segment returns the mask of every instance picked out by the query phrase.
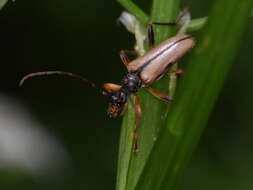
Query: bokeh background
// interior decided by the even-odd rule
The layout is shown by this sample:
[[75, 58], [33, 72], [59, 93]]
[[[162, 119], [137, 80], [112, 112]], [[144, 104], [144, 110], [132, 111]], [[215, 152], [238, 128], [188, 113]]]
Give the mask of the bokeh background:
[[[79, 81], [62, 77], [42, 77], [27, 81], [22, 88], [18, 88], [18, 82], [23, 75], [32, 72], [50, 70], [62, 70], [80, 74], [100, 85], [106, 82], [112, 82], [119, 83], [126, 70], [120, 60], [118, 52], [122, 49], [132, 49], [134, 42], [134, 37], [126, 31], [124, 27], [116, 23], [123, 9], [115, 0], [107, 1], [95, 0], [91, 1], [33, 0], [11, 1], [0, 11], [0, 35], [1, 39], [0, 48], [1, 57], [0, 94], [0, 189], [9, 190], [49, 189], [114, 189], [116, 180], [117, 156], [121, 119], [111, 120], [106, 116], [107, 99], [85, 85]], [[180, 189], [208, 189], [253, 190], [253, 185], [253, 90], [252, 86], [253, 78], [252, 50], [253, 46], [253, 17], [251, 17], [236, 58], [212, 114], [207, 127], [185, 173], [184, 178], [180, 185]], [[183, 0], [181, 7], [189, 7], [193, 18], [206, 16], [213, 1], [189, 0]], [[139, 0], [138, 4], [148, 11], [151, 5], [150, 1]], [[199, 31], [193, 34], [198, 40]]]

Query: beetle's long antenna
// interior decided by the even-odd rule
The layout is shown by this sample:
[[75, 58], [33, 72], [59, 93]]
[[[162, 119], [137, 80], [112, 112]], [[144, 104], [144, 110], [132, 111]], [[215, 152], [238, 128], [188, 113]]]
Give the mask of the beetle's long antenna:
[[27, 79], [38, 76], [51, 75], [62, 75], [67, 76], [78, 79], [89, 85], [93, 88], [97, 89], [101, 94], [106, 96], [107, 94], [108, 96], [108, 92], [102, 89], [97, 87], [94, 83], [85, 78], [81, 76], [70, 72], [58, 71], [46, 71], [42, 72], [39, 72], [31, 73], [27, 75], [26, 75], [20, 80], [19, 85], [20, 86], [22, 86]]

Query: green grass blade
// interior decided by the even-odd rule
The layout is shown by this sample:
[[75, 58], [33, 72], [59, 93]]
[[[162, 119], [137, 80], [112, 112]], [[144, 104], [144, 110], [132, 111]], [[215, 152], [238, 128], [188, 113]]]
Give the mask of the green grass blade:
[[144, 170], [138, 182], [136, 189], [139, 190], [165, 190], [163, 189], [171, 190], [175, 188], [182, 175], [185, 168], [204, 128], [218, 95], [237, 50], [249, 17], [250, 11], [253, 7], [253, 0], [216, 0], [203, 32], [201, 38], [197, 39], [197, 43], [191, 57], [190, 62], [180, 83], [174, 101], [168, 114], [167, 122], [167, 126], [161, 129], [160, 134], [154, 146]]
[[145, 25], [146, 25], [149, 20], [149, 19], [145, 12], [136, 5], [130, 0], [118, 0], [119, 3], [130, 13], [136, 17], [138, 21]]
[[9, 0], [0, 0], [0, 10], [3, 8], [8, 1]]
[[[130, 161], [132, 157], [133, 153], [132, 149], [133, 145], [133, 129], [135, 121], [135, 113], [133, 107], [128, 105], [124, 115], [124, 117], [121, 130], [119, 149], [118, 167], [117, 176], [117, 180], [116, 189], [119, 190], [126, 190], [126, 188], [128, 180], [128, 173], [130, 165]], [[129, 100], [127, 104], [131, 104]]]
[[[125, 114], [122, 126], [121, 132], [120, 143], [119, 158], [118, 167], [117, 186], [116, 190], [133, 190], [135, 187], [147, 161], [150, 153], [155, 142], [159, 130], [164, 124], [166, 120], [166, 111], [168, 107], [168, 104], [155, 98], [144, 89], [140, 89], [139, 93], [143, 114], [140, 126], [138, 127], [139, 141], [139, 147], [140, 151], [134, 156], [132, 149], [133, 145], [133, 128], [135, 120], [133, 108], [129, 102], [128, 108]], [[154, 0], [153, 3], [151, 18], [152, 21], [175, 21], [179, 10], [179, 0]], [[170, 27], [159, 27], [155, 27], [155, 40], [156, 44], [157, 44], [171, 36], [173, 31]], [[153, 85], [154, 89], [158, 90], [165, 93], [168, 93], [168, 83], [169, 77], [165, 77], [157, 83]], [[163, 6], [159, 5], [163, 4]]]

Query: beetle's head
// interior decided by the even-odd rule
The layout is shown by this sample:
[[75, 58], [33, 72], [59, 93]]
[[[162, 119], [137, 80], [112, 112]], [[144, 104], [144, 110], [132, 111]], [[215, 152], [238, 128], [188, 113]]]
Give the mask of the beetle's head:
[[115, 91], [111, 93], [110, 98], [109, 106], [107, 110], [107, 114], [108, 114], [110, 118], [115, 118], [122, 109], [126, 102], [127, 96], [125, 92], [120, 90], [119, 91]]

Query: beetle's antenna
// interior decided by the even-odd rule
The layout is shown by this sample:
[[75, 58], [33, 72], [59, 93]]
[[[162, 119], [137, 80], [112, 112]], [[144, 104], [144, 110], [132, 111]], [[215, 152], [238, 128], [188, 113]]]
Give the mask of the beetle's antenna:
[[22, 86], [27, 79], [34, 77], [48, 75], [62, 75], [67, 76], [78, 79], [89, 85], [93, 88], [97, 89], [101, 94], [106, 96], [107, 94], [108, 96], [108, 92], [102, 89], [97, 87], [94, 83], [85, 78], [81, 76], [70, 72], [58, 71], [45, 71], [43, 72], [39, 72], [31, 73], [26, 75], [20, 80], [19, 85], [20, 86]]

